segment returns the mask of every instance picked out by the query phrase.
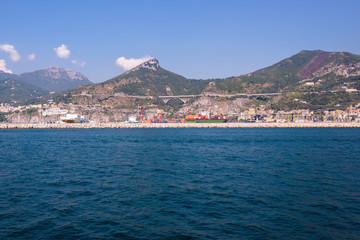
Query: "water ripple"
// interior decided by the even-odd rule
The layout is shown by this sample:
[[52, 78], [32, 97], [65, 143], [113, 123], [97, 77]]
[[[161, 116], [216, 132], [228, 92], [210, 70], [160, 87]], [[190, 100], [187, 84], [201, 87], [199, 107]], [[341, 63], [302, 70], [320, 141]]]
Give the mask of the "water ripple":
[[88, 129], [36, 130], [0, 130], [0, 239], [305, 239], [357, 239], [360, 234], [360, 129]]

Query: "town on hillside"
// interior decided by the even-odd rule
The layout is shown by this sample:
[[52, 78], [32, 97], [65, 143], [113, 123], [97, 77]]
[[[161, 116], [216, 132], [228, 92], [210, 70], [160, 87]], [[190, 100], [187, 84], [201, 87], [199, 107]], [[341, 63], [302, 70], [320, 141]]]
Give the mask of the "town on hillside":
[[196, 102], [189, 104], [182, 104], [182, 108], [178, 109], [176, 113], [166, 111], [157, 105], [151, 104], [147, 106], [137, 106], [133, 108], [120, 109], [110, 105], [79, 105], [71, 103], [56, 103], [51, 99], [45, 103], [39, 104], [20, 105], [16, 106], [6, 103], [0, 103], [0, 120], [3, 122], [20, 123], [64, 123], [72, 122], [85, 123], [130, 122], [134, 123], [141, 122], [155, 123], [164, 122], [185, 122], [191, 118], [215, 120], [222, 116], [223, 122], [290, 122], [360, 122], [360, 103], [347, 106], [345, 110], [335, 109], [325, 109], [313, 110], [300, 108], [298, 107], [287, 111], [271, 109], [266, 105], [243, 105], [242, 107], [226, 104], [223, 102], [215, 101], [209, 97], [202, 97], [210, 101], [202, 106], [197, 105], [201, 100], [201, 98]]

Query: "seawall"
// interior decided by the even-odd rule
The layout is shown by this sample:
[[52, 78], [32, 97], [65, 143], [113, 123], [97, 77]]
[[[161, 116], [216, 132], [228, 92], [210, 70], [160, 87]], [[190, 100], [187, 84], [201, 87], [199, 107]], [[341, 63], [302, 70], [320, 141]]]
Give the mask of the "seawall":
[[360, 123], [353, 122], [345, 123], [337, 123], [313, 122], [311, 123], [79, 123], [59, 124], [37, 123], [0, 123], [0, 129], [60, 129], [83, 128], [316, 128], [314, 127], [327, 128], [334, 127], [339, 128], [348, 127], [352, 128], [356, 127], [360, 127]]

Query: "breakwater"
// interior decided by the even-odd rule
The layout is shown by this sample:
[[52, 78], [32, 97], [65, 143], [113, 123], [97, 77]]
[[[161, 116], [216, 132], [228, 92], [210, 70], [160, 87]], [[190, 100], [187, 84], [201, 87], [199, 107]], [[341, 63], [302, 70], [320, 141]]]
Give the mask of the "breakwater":
[[349, 128], [360, 127], [360, 123], [355, 122], [341, 123], [316, 122], [306, 123], [300, 123], [293, 122], [289, 123], [66, 123], [57, 124], [41, 123], [4, 123], [0, 124], [0, 129], [57, 129], [80, 128], [147, 128], [318, 128], [328, 128], [332, 127], [339, 128]]

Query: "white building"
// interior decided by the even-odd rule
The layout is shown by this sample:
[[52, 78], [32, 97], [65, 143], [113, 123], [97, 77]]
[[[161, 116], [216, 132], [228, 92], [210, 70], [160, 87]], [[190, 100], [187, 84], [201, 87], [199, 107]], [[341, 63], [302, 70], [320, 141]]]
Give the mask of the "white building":
[[48, 109], [47, 109], [43, 111], [42, 112], [42, 116], [60, 115], [63, 115], [68, 113], [68, 110], [64, 109], [56, 108], [50, 108]]

